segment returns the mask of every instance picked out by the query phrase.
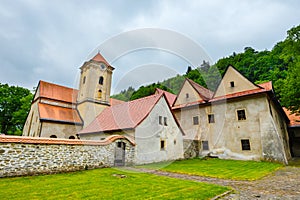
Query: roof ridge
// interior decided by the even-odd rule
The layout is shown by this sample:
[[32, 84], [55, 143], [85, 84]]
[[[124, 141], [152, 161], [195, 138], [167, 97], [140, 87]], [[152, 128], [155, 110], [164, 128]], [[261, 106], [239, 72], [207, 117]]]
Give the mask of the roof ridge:
[[47, 81], [41, 80], [38, 82], [43, 83], [50, 84], [56, 86], [65, 88], [74, 90], [78, 91], [78, 89], [73, 88], [66, 86], [60, 85], [56, 83], [52, 83]]

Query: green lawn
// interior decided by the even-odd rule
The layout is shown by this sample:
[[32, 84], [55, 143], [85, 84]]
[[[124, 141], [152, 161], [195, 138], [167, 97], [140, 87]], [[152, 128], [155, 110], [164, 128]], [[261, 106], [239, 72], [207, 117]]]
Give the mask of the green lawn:
[[[109, 168], [102, 169], [90, 170], [78, 172], [52, 175], [36, 176], [9, 178], [0, 178], [0, 199], [208, 199], [229, 190], [229, 188], [215, 185], [182, 180], [135, 172], [127, 172]], [[122, 174], [126, 176], [124, 179], [113, 175], [116, 174]]]
[[210, 177], [226, 179], [239, 180], [256, 180], [261, 178], [275, 171], [284, 166], [277, 163], [266, 162], [246, 161], [229, 160], [211, 159], [190, 159], [186, 160], [176, 161], [172, 163], [159, 163], [140, 166], [138, 167], [157, 169], [165, 171], [181, 173], [186, 174], [203, 176]]

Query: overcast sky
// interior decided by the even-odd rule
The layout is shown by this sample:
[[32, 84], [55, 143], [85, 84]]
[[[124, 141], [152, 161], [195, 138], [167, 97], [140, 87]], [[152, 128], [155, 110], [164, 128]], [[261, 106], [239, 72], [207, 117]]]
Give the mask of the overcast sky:
[[[234, 52], [241, 52], [245, 47], [250, 46], [257, 50], [271, 49], [273, 45], [285, 38], [287, 30], [300, 23], [300, 4], [298, 0], [219, 0], [203, 1], [199, 0], [177, 1], [107, 1], [53, 0], [49, 1], [43, 0], [0, 0], [0, 63], [1, 67], [0, 76], [0, 82], [12, 85], [17, 85], [31, 89], [36, 86], [40, 79], [70, 87], [77, 87], [77, 82], [79, 75], [79, 68], [96, 50], [99, 46], [112, 38], [125, 32], [143, 28], [167, 29], [183, 35], [201, 46], [210, 58], [210, 62], [214, 63], [220, 58], [228, 56]], [[115, 68], [113, 80], [113, 91], [127, 88], [130, 84], [136, 87], [143, 84], [164, 79], [179, 73], [184, 73], [190, 63], [180, 57], [169, 52], [152, 49], [142, 49], [124, 55], [116, 60], [110, 61]], [[101, 49], [101, 53], [105, 56], [106, 52]]]

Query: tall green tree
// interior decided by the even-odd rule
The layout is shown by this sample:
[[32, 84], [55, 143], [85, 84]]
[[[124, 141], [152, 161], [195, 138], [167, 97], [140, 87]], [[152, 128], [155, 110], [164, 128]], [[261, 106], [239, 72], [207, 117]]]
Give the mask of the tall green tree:
[[5, 134], [14, 135], [20, 135], [21, 133], [29, 111], [31, 102], [33, 97], [32, 93], [28, 89], [16, 86], [10, 86], [7, 84], [0, 84], [0, 132]]

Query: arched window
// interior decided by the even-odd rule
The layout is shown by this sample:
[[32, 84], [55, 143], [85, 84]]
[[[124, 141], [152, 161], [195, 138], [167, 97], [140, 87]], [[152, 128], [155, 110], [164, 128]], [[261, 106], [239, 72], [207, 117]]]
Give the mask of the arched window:
[[104, 78], [102, 77], [104, 76], [100, 76], [99, 80], [99, 84], [102, 85], [103, 85]]
[[55, 135], [51, 135], [50, 138], [57, 138], [57, 136]]
[[102, 96], [102, 90], [98, 90], [98, 98], [101, 98]]
[[69, 139], [75, 139], [75, 137], [74, 136], [70, 136]]

